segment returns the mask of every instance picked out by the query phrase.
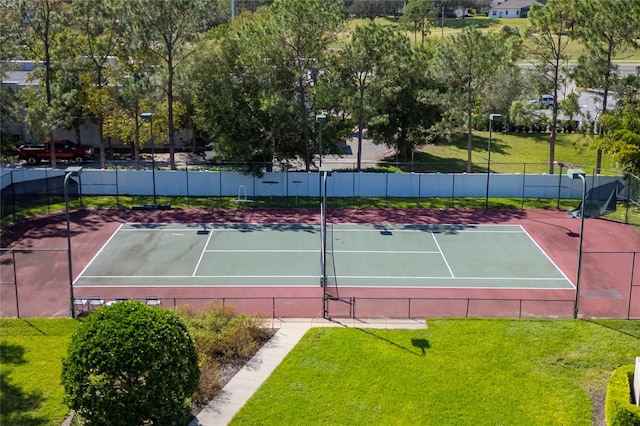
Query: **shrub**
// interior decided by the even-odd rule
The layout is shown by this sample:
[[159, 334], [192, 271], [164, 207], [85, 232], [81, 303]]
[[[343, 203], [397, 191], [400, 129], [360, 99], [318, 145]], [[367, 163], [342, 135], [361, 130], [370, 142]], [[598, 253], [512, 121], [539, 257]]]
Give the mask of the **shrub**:
[[65, 402], [93, 425], [125, 425], [148, 424], [175, 425], [185, 424], [190, 414], [189, 399], [196, 389], [200, 375], [196, 349], [184, 323], [174, 312], [150, 307], [135, 301], [128, 301], [100, 308], [86, 319], [74, 335], [70, 343], [67, 356], [63, 361], [62, 382], [65, 392]]
[[634, 365], [626, 365], [614, 370], [608, 383], [607, 388], [605, 407], [605, 414], [607, 425], [612, 426], [640, 426], [640, 407], [636, 406], [631, 403], [631, 392], [632, 380], [634, 372]]
[[177, 312], [184, 319], [190, 334], [195, 342], [200, 362], [201, 376], [197, 391], [192, 401], [197, 404], [205, 403], [218, 394], [222, 388], [226, 370], [235, 370], [248, 361], [273, 334], [272, 330], [263, 327], [259, 320], [244, 314], [239, 314], [236, 309], [226, 306], [214, 305], [205, 310], [200, 310], [187, 306], [178, 307]]

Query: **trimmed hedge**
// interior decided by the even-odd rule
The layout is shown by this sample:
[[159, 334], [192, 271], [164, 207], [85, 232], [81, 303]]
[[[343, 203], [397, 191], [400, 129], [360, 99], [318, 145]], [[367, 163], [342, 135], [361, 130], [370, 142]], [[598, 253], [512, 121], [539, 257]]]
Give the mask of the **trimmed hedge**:
[[635, 365], [625, 365], [614, 370], [607, 385], [607, 389], [605, 407], [605, 415], [607, 426], [640, 426], [640, 407], [633, 405], [631, 401], [632, 395], [632, 385]]

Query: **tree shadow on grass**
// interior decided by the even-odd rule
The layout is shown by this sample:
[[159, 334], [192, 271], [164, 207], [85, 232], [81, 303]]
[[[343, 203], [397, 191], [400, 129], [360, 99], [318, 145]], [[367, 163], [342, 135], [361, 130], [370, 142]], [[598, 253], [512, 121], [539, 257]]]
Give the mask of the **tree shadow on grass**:
[[11, 364], [18, 365], [27, 363], [24, 357], [25, 350], [23, 346], [18, 345], [10, 344], [6, 342], [0, 342], [0, 364]]
[[[39, 409], [45, 399], [41, 392], [26, 392], [20, 387], [13, 383], [8, 372], [2, 372], [0, 375], [0, 407], [2, 407], [0, 417], [0, 424], [5, 425], [43, 425], [48, 423], [47, 418], [36, 417], [32, 415], [33, 411]], [[25, 364], [24, 354], [25, 352], [24, 347], [3, 342], [0, 346], [0, 361], [5, 367], [11, 364], [16, 365]]]

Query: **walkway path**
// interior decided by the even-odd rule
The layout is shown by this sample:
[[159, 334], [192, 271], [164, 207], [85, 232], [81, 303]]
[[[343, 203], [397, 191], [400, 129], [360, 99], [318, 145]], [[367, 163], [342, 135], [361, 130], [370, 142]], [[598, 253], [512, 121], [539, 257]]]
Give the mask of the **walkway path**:
[[274, 337], [258, 351], [256, 355], [231, 379], [223, 389], [220, 395], [201, 411], [199, 415], [188, 426], [218, 426], [227, 425], [236, 414], [310, 328], [315, 327], [346, 327], [392, 329], [415, 329], [426, 328], [426, 323], [422, 321], [407, 319], [396, 320], [390, 319], [365, 320], [361, 319], [342, 319], [338, 321], [332, 321], [324, 319], [275, 319], [269, 321], [269, 326], [278, 330]]

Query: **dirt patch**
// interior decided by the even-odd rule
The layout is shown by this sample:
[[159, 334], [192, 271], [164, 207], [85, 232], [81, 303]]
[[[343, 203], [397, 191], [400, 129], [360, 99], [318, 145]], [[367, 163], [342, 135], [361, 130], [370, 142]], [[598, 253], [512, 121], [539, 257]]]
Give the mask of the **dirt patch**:
[[603, 391], [596, 391], [591, 393], [592, 405], [592, 422], [593, 426], [606, 426], [605, 415], [605, 405], [606, 393]]

